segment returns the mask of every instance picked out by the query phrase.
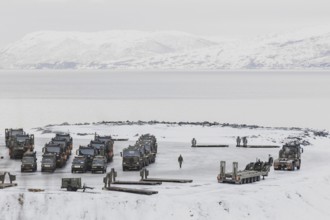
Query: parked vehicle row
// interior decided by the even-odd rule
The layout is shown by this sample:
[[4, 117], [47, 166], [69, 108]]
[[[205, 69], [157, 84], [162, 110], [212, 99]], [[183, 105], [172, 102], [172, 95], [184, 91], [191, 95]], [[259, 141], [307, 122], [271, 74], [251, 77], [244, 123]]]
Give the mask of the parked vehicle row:
[[145, 135], [140, 136], [134, 146], [130, 146], [126, 148], [125, 148], [121, 154], [123, 159], [122, 158], [122, 163], [123, 171], [136, 169], [134, 170], [140, 170], [144, 167], [156, 161], [157, 147], [157, 140], [155, 136], [149, 134], [145, 134]]
[[107, 169], [107, 163], [113, 160], [113, 146], [114, 142], [111, 136], [102, 136], [95, 134], [94, 139], [89, 142], [91, 143], [86, 146], [79, 146], [76, 152], [77, 156], [74, 159], [72, 163], [72, 170], [71, 168], [72, 173], [77, 172], [85, 172], [90, 171], [94, 173], [98, 172], [105, 173]]

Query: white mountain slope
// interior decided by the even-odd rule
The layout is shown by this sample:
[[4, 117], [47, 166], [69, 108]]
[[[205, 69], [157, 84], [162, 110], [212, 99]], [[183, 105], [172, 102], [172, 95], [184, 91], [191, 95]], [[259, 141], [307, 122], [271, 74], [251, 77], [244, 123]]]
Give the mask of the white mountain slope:
[[149, 32], [127, 31], [114, 31], [91, 33], [65, 32], [40, 32], [29, 34], [19, 41], [0, 51], [0, 68], [12, 69], [41, 69], [45, 68], [54, 69], [151, 69], [166, 70], [170, 69], [187, 70], [199, 70], [204, 69], [209, 70], [224, 69], [330, 69], [330, 28], [323, 27], [321, 28], [308, 29], [288, 34], [275, 35], [246, 41], [234, 41], [214, 42], [201, 37], [195, 36], [180, 32]]
[[217, 43], [188, 34], [180, 32], [151, 32], [129, 31], [113, 31], [89, 33], [75, 32], [63, 32], [45, 31], [28, 34], [20, 40], [0, 51], [0, 66], [7, 68], [58, 68], [62, 69], [81, 68], [101, 68], [106, 64], [110, 62], [124, 61], [141, 58], [150, 57], [161, 54], [175, 53], [212, 46]]

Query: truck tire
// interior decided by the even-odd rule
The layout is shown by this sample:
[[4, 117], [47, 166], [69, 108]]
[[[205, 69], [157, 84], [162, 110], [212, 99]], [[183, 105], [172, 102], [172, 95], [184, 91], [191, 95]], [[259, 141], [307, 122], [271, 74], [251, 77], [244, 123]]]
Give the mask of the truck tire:
[[293, 162], [292, 164], [291, 171], [294, 171], [295, 169], [295, 163]]

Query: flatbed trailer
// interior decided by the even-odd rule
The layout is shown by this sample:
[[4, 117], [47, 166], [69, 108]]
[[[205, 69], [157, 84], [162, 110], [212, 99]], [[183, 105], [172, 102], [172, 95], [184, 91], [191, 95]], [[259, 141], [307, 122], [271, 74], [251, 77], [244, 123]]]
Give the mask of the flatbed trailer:
[[258, 181], [260, 181], [261, 177], [267, 176], [269, 171], [269, 169], [260, 171], [252, 170], [238, 170], [238, 164], [237, 162], [233, 162], [233, 171], [231, 172], [226, 173], [226, 162], [221, 160], [220, 165], [220, 173], [217, 177], [219, 183], [224, 183], [243, 184], [250, 183]]
[[190, 147], [203, 148], [220, 148], [229, 147], [229, 145], [225, 145], [219, 144], [221, 145], [193, 145]]
[[236, 147], [249, 148], [280, 148], [280, 146], [274, 145], [239, 145]]
[[140, 171], [141, 181], [159, 182], [164, 182], [181, 183], [189, 183], [193, 182], [193, 180], [187, 179], [181, 179], [165, 178], [148, 178], [149, 172], [150, 171], [144, 168]]

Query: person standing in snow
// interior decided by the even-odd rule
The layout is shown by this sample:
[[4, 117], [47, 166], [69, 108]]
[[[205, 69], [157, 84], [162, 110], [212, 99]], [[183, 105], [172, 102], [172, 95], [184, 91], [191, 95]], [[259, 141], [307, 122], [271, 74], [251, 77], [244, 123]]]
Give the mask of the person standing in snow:
[[182, 155], [180, 154], [179, 158], [178, 159], [179, 164], [180, 168], [182, 167], [183, 159]]
[[236, 146], [238, 146], [239, 148], [241, 141], [241, 139], [238, 135], [236, 140], [237, 144]]

